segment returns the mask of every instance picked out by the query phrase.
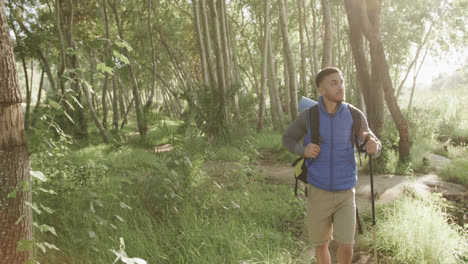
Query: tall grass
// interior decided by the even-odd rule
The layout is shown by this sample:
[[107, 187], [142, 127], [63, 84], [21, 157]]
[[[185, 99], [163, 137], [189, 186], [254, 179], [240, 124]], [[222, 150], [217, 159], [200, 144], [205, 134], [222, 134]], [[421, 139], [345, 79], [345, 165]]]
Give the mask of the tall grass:
[[[378, 207], [377, 229], [376, 227], [378, 250], [385, 263], [406, 263], [410, 264], [433, 263], [442, 263], [446, 264], [457, 263], [457, 258], [468, 257], [466, 249], [467, 238], [466, 233], [463, 233], [460, 228], [453, 225], [449, 225], [447, 221], [447, 217], [441, 207], [436, 202], [427, 202], [406, 197], [395, 202], [389, 206]], [[365, 240], [369, 248], [373, 248], [372, 235], [371, 231], [365, 234]]]
[[[35, 215], [36, 221], [56, 227], [58, 237], [47, 233], [37, 233], [37, 239], [55, 244], [60, 250], [38, 251], [38, 260], [42, 263], [112, 263], [115, 257], [109, 249], [118, 249], [120, 236], [124, 239], [126, 246], [125, 251], [131, 257], [139, 257], [151, 263], [293, 263], [299, 247], [296, 239], [297, 223], [301, 221], [304, 204], [293, 196], [290, 187], [268, 185], [254, 175], [247, 174], [242, 170], [231, 172], [220, 171], [210, 176], [203, 169], [203, 161], [178, 147], [171, 154], [159, 155], [126, 146], [110, 151], [108, 146], [87, 147], [63, 157], [53, 170], [47, 164], [33, 161], [33, 167], [40, 167], [49, 178], [48, 182], [34, 188], [55, 189], [58, 195], [37, 194], [36, 199], [55, 210], [54, 215]], [[198, 143], [192, 141], [190, 148], [196, 149]], [[88, 183], [79, 181], [89, 176]], [[80, 176], [72, 174], [77, 171]]]

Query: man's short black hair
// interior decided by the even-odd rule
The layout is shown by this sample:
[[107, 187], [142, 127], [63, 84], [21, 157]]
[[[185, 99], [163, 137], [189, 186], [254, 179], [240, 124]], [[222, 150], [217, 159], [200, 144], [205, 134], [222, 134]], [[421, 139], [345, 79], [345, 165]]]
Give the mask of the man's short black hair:
[[315, 83], [317, 88], [318, 88], [323, 79], [327, 76], [334, 73], [338, 73], [342, 75], [342, 74], [341, 70], [335, 67], [325, 67], [327, 68], [323, 68], [317, 75], [315, 79]]

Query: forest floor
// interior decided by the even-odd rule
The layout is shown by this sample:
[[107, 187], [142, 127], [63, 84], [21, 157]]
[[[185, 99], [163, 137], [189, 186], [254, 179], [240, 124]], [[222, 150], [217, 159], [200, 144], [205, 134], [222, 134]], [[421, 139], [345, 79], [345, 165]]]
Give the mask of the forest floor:
[[[437, 171], [451, 160], [433, 153], [429, 158], [436, 169], [433, 172], [425, 174], [418, 174], [414, 176], [386, 175], [374, 175], [374, 184], [376, 199], [376, 203], [388, 203], [393, 201], [404, 195], [409, 189], [421, 196], [429, 195], [434, 192], [440, 193], [446, 198], [450, 200], [463, 200], [468, 199], [468, 188], [454, 183], [444, 181], [437, 175]], [[270, 153], [264, 151], [260, 164], [256, 166], [256, 170], [271, 184], [275, 184], [290, 185], [293, 192], [295, 181], [293, 174], [294, 170], [289, 164], [279, 164], [270, 157]], [[363, 212], [371, 207], [370, 190], [370, 178], [369, 174], [359, 173], [356, 187], [356, 199], [359, 212]], [[357, 237], [354, 247], [354, 252], [353, 263], [366, 264], [374, 263], [373, 254], [360, 246], [359, 237]], [[240, 169], [238, 163], [230, 162], [213, 162], [217, 168], [222, 167], [226, 170], [233, 170]], [[305, 261], [310, 260], [314, 255], [314, 250], [311, 248], [305, 248], [299, 258]], [[337, 246], [335, 242], [331, 240], [330, 247], [330, 251], [332, 258], [332, 263], [336, 263], [336, 257], [335, 257]], [[299, 239], [306, 239], [303, 234]], [[302, 230], [298, 230], [299, 234], [303, 233]], [[303, 199], [306, 197], [299, 197]]]

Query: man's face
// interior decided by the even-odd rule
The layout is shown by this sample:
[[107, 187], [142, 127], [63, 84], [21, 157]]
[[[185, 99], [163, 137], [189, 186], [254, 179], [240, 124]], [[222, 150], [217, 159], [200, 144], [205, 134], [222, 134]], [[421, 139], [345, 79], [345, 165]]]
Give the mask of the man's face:
[[331, 74], [326, 76], [319, 85], [318, 90], [322, 96], [331, 101], [336, 103], [340, 103], [344, 101], [345, 99], [345, 90], [344, 81], [342, 75], [338, 73], [333, 73]]

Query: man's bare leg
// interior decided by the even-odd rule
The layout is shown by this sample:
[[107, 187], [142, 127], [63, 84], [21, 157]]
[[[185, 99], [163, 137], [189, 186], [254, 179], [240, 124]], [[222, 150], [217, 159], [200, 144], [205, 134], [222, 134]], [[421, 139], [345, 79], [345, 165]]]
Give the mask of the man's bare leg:
[[340, 242], [338, 247], [337, 254], [337, 260], [338, 264], [351, 264], [352, 260], [353, 252], [353, 245], [351, 244], [342, 244]]
[[326, 244], [318, 246], [315, 249], [316, 257], [318, 264], [330, 264], [331, 262], [330, 254], [329, 251], [328, 247], [329, 243], [327, 242]]

